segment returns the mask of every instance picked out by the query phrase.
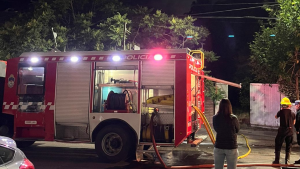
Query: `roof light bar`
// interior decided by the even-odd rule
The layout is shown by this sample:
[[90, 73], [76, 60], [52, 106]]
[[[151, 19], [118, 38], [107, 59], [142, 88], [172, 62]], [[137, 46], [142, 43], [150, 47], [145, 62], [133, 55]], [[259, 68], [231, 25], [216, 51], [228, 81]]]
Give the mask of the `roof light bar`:
[[33, 57], [29, 60], [33, 63], [36, 63], [40, 60], [36, 57]]
[[154, 56], [154, 60], [158, 61], [163, 59], [163, 56], [160, 54], [155, 54]]
[[113, 61], [120, 61], [121, 60], [120, 56], [116, 55], [115, 54], [112, 58]]
[[71, 58], [71, 62], [76, 62], [80, 59], [76, 56], [72, 56]]

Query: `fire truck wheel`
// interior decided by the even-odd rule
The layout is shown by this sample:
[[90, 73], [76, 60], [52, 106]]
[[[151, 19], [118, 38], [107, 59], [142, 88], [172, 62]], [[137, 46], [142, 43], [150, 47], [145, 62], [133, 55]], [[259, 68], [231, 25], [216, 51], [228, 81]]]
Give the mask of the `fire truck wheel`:
[[16, 141], [17, 147], [20, 148], [25, 148], [30, 146], [33, 145], [35, 141]]
[[127, 128], [123, 126], [109, 125], [104, 128], [98, 132], [95, 142], [95, 149], [98, 156], [102, 162], [108, 162], [113, 163], [127, 160], [128, 159], [130, 155], [130, 151], [132, 148], [132, 140], [130, 137], [130, 132], [129, 134]]

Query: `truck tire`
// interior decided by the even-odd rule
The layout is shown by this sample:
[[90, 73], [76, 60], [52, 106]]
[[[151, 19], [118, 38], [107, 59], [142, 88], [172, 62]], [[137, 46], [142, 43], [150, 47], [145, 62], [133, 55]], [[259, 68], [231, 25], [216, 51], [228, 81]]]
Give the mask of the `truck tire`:
[[34, 144], [36, 142], [34, 141], [16, 141], [17, 147], [20, 148], [25, 148], [30, 146]]
[[133, 142], [133, 138], [130, 138], [130, 134], [127, 127], [123, 126], [112, 125], [108, 125], [99, 131], [96, 138], [95, 143], [95, 149], [100, 161], [105, 162], [114, 163], [127, 160], [130, 156], [131, 155], [130, 151], [133, 147], [132, 140]]

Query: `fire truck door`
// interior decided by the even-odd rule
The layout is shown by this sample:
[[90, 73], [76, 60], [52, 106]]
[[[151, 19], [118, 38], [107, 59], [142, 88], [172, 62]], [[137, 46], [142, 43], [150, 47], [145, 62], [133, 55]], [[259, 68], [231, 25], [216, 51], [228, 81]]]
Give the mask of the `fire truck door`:
[[55, 113], [56, 135], [56, 139], [89, 139], [89, 129], [88, 131], [89, 122], [88, 117], [89, 113], [89, 96], [91, 76], [91, 63], [58, 63], [57, 68], [56, 96], [55, 103]]

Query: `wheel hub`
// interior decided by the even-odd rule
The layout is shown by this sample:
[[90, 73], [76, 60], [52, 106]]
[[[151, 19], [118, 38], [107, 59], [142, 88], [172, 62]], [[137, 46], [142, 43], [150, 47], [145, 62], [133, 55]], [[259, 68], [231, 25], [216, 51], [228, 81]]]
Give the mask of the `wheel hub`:
[[114, 156], [118, 154], [122, 149], [123, 145], [122, 138], [116, 133], [108, 133], [103, 137], [102, 142], [102, 148], [105, 153], [106, 154], [110, 156]]

